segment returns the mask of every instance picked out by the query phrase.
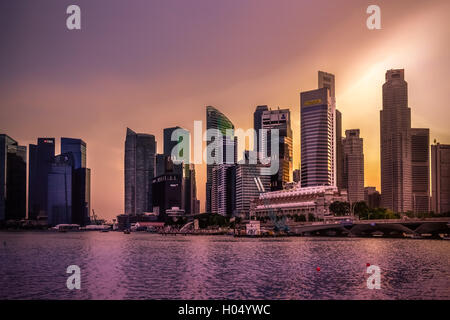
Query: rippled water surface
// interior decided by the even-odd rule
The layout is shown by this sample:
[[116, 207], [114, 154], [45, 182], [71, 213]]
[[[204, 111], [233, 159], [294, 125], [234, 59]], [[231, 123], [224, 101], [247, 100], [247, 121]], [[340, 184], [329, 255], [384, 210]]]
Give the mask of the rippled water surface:
[[[0, 232], [0, 299], [450, 299], [450, 242], [436, 240], [331, 238], [237, 239], [227, 236], [162, 236], [154, 234], [138, 233], [127, 235], [120, 233], [81, 232], [77, 233], [25, 232]], [[366, 262], [381, 267], [381, 290], [367, 290]], [[81, 269], [81, 290], [68, 290], [66, 286], [66, 268], [70, 265], [78, 265]]]

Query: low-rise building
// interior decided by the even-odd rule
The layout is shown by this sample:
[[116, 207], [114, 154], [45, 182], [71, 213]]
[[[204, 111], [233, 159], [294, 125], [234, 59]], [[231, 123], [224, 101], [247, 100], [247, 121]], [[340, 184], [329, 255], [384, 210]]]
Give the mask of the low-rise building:
[[251, 211], [251, 216], [262, 217], [268, 216], [272, 213], [278, 216], [295, 215], [305, 215], [312, 214], [319, 219], [323, 219], [330, 214], [329, 205], [335, 201], [347, 202], [347, 191], [339, 191], [337, 187], [331, 186], [301, 187], [298, 183], [294, 188], [283, 190], [264, 193], [252, 202]]

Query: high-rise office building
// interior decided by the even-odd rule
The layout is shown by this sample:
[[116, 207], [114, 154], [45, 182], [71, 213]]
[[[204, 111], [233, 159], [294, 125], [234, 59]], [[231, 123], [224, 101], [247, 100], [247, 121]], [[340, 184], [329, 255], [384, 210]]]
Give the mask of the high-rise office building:
[[[215, 108], [211, 106], [207, 106], [206, 109], [207, 130], [211, 129], [219, 131], [217, 133], [221, 135], [223, 139], [222, 157], [222, 163], [227, 163], [226, 159], [230, 157], [233, 158], [235, 163], [237, 158], [236, 153], [236, 140], [234, 136], [234, 125], [225, 115]], [[212, 192], [213, 168], [219, 164], [207, 164], [207, 171], [206, 194], [206, 204], [205, 206], [206, 212], [212, 212]], [[234, 156], [230, 155], [227, 158], [227, 150], [230, 150], [230, 146], [232, 151], [234, 148]], [[207, 145], [213, 142], [214, 138], [208, 137]], [[212, 154], [212, 156], [216, 157], [220, 155]], [[208, 154], [208, 159], [210, 156]]]
[[258, 152], [262, 151], [260, 143], [260, 131], [262, 128], [262, 115], [264, 111], [268, 111], [269, 109], [267, 105], [260, 105], [262, 106], [257, 106], [253, 116], [254, 116], [254, 128], [255, 132], [254, 141], [254, 151]]
[[383, 108], [380, 112], [380, 130], [381, 172], [381, 206], [397, 212], [403, 212], [412, 211], [412, 186], [411, 163], [411, 112], [408, 106], [408, 94], [407, 83], [404, 79], [404, 69], [386, 71], [386, 81], [383, 85]]
[[[164, 142], [163, 149], [164, 147], [164, 155], [168, 156], [172, 156], [172, 153], [175, 153], [176, 158], [173, 160], [186, 162], [190, 160], [190, 136], [189, 131], [180, 127], [176, 126], [177, 127], [166, 128], [163, 130]], [[178, 141], [172, 141], [172, 136], [176, 130], [177, 131]], [[180, 142], [185, 142], [185, 148], [181, 148], [184, 144]]]
[[166, 216], [166, 211], [174, 207], [182, 208], [182, 182], [180, 174], [170, 173], [168, 172], [164, 174], [159, 176], [152, 179], [152, 193], [153, 209], [155, 213], [157, 212], [160, 220], [165, 220]]
[[67, 224], [72, 223], [72, 189], [74, 160], [71, 154], [62, 154], [57, 156], [56, 156], [51, 160], [47, 177], [48, 181], [47, 185], [48, 187], [47, 193], [48, 197], [47, 206], [47, 222], [49, 226], [54, 226], [60, 224]]
[[343, 155], [344, 159], [343, 174], [343, 185], [347, 192], [350, 204], [361, 201], [364, 201], [364, 163], [363, 144], [363, 140], [360, 136], [360, 129], [352, 129], [345, 132], [346, 136], [343, 140]]
[[336, 120], [335, 124], [336, 128], [335, 132], [336, 142], [336, 185], [340, 190], [345, 188], [344, 183], [344, 148], [342, 136], [342, 115], [340, 111], [336, 109]]
[[301, 108], [300, 112], [301, 116], [301, 187], [324, 186], [336, 186], [335, 153], [335, 146], [336, 142], [335, 135], [335, 108], [329, 89], [325, 87], [319, 89], [303, 92], [301, 92]]
[[86, 168], [87, 155], [87, 151], [86, 144], [83, 140], [79, 139], [67, 138], [62, 137], [61, 140], [61, 154], [67, 153], [71, 153], [73, 155], [73, 159], [74, 163], [73, 162], [74, 169], [82, 168]]
[[429, 159], [430, 155], [429, 129], [411, 128], [411, 157], [412, 191], [413, 213], [428, 213], [430, 209], [430, 163]]
[[333, 135], [334, 133], [335, 145], [334, 149], [335, 155], [334, 163], [335, 171], [335, 185], [340, 189], [344, 189], [343, 174], [344, 159], [343, 155], [342, 132], [342, 113], [338, 110], [336, 105], [335, 88], [335, 78], [334, 74], [329, 73], [321, 71], [318, 71], [318, 88], [328, 88], [330, 93], [331, 101], [332, 106], [333, 104], [333, 109], [335, 109], [335, 117]]
[[153, 208], [152, 189], [152, 181], [154, 177], [156, 150], [156, 141], [153, 135], [137, 133], [127, 127], [127, 132], [125, 144], [125, 157], [124, 161], [125, 167], [125, 213], [134, 215], [138, 214], [142, 214], [146, 212], [152, 212]]
[[196, 183], [195, 164], [185, 164], [183, 172], [183, 183], [182, 187], [183, 197], [183, 204], [182, 208], [184, 209], [186, 214], [194, 214], [199, 212], [196, 212], [197, 190]]
[[225, 216], [233, 214], [236, 207], [236, 203], [235, 199], [236, 195], [235, 178], [235, 164], [218, 164], [213, 167], [212, 171], [211, 212]]
[[376, 190], [376, 187], [370, 187], [370, 186], [364, 188], [364, 200], [367, 204], [369, 208], [373, 209], [375, 208], [379, 208], [381, 203], [381, 197], [380, 193]]
[[[267, 141], [257, 141], [260, 148], [259, 152], [264, 152], [262, 153], [275, 159], [271, 149], [271, 130], [277, 129], [279, 136], [278, 147], [278, 155], [279, 167], [278, 172], [271, 177], [271, 185], [270, 190], [274, 191], [283, 189], [283, 186], [291, 180], [291, 176], [293, 155], [293, 148], [291, 122], [289, 109], [273, 109], [264, 110], [259, 106], [254, 113], [255, 120], [257, 115], [261, 114], [261, 129], [267, 130]], [[258, 126], [259, 122], [255, 121], [254, 126]]]
[[0, 221], [9, 220], [19, 220], [26, 217], [26, 146], [20, 146], [17, 141], [5, 134], [0, 134]]
[[36, 145], [32, 144], [29, 145], [29, 182], [28, 205], [28, 218], [31, 219], [39, 219], [37, 218], [47, 219], [48, 215], [47, 211], [48, 207], [48, 175], [51, 163], [55, 155], [55, 138], [38, 138], [38, 141]]
[[[248, 150], [245, 154], [246, 163], [238, 164], [234, 167], [233, 175], [235, 184], [235, 204], [234, 215], [246, 218], [250, 212], [251, 204], [253, 200], [257, 199], [262, 191], [270, 191], [271, 176], [263, 173], [264, 169], [268, 170], [267, 166], [260, 164], [252, 164], [248, 162], [249, 159]], [[256, 182], [255, 179], [259, 179]], [[257, 183], [260, 184], [258, 187]]]
[[81, 139], [67, 138], [61, 138], [61, 154], [70, 154], [72, 158], [73, 171], [72, 178], [72, 223], [82, 225], [87, 225], [90, 221], [90, 206], [91, 174], [91, 170], [85, 166], [87, 166], [87, 147], [85, 142]]
[[436, 213], [446, 213], [450, 212], [450, 145], [440, 144], [438, 143], [431, 146], [431, 159], [432, 175], [431, 179], [432, 183], [432, 210]]

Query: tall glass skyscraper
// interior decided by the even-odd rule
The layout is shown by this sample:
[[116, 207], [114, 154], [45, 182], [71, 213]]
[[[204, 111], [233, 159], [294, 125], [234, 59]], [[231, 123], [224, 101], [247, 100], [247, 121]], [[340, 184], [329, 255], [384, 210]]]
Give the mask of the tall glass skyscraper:
[[26, 146], [21, 146], [12, 138], [5, 134], [0, 134], [0, 221], [9, 220], [18, 220], [26, 217]]
[[[215, 108], [211, 106], [207, 106], [206, 111], [207, 129], [215, 129], [219, 131], [223, 138], [224, 145], [222, 157], [224, 164], [227, 157], [225, 152], [230, 149], [225, 146], [231, 146], [234, 150], [234, 160], [236, 163], [236, 141], [234, 135], [234, 125], [225, 115]], [[207, 164], [207, 171], [206, 194], [206, 212], [212, 212], [212, 204], [211, 200], [212, 194], [212, 180], [213, 168], [218, 164]], [[207, 144], [208, 145], [213, 141], [208, 141]], [[228, 133], [227, 130], [231, 130]], [[217, 156], [214, 153], [213, 156]]]
[[137, 133], [127, 127], [125, 146], [125, 159], [124, 157], [125, 177], [125, 214], [142, 214], [146, 212], [152, 212], [153, 208], [152, 201], [152, 181], [154, 177], [156, 150], [156, 141], [154, 135]]
[[318, 89], [301, 93], [301, 108], [300, 112], [301, 116], [301, 187], [324, 186], [336, 186], [335, 153], [335, 146], [336, 142], [335, 135], [335, 107], [328, 87]]
[[73, 167], [74, 163], [72, 155], [68, 153], [55, 156], [49, 164], [48, 179], [47, 221], [49, 226], [54, 226], [60, 224], [65, 224], [72, 223], [72, 193], [73, 171]]
[[278, 109], [273, 110], [269, 109], [262, 112], [261, 116], [262, 128], [267, 130], [267, 141], [262, 141], [258, 142], [262, 148], [262, 149], [258, 151], [267, 150], [267, 155], [273, 158], [274, 156], [271, 149], [271, 130], [277, 129], [279, 132], [278, 151], [279, 171], [271, 177], [270, 189], [271, 191], [282, 190], [285, 184], [291, 181], [291, 177], [293, 156], [293, 149], [292, 134], [290, 114], [290, 109]]
[[82, 168], [86, 168], [86, 144], [83, 140], [79, 139], [67, 138], [61, 138], [61, 154], [66, 153], [72, 153], [74, 162], [73, 165], [74, 165], [74, 169]]
[[55, 138], [38, 138], [38, 141], [36, 145], [32, 144], [29, 145], [29, 184], [28, 207], [28, 219], [37, 219], [38, 217], [47, 218], [48, 216], [47, 212], [48, 204], [47, 206], [48, 198], [48, 174], [50, 169], [50, 165], [55, 155]]
[[403, 212], [412, 211], [412, 192], [411, 159], [411, 111], [408, 105], [408, 92], [407, 83], [404, 79], [404, 69], [388, 70], [386, 73], [386, 81], [383, 85], [383, 108], [380, 112], [381, 179], [381, 206], [397, 212]]

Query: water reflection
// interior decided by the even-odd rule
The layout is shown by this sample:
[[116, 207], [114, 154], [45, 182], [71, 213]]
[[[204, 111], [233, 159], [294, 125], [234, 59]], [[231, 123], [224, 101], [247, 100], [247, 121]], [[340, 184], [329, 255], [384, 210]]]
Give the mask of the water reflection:
[[[225, 236], [214, 237], [192, 236], [163, 236], [143, 233], [127, 235], [120, 233], [67, 233], [29, 232], [7, 233], [1, 232], [0, 243], [5, 243], [0, 249], [0, 299], [7, 299], [450, 299], [450, 245], [447, 241], [390, 239], [306, 238], [267, 239], [237, 239]], [[380, 266], [382, 273], [381, 290], [368, 290], [366, 284], [366, 263]], [[81, 290], [67, 290], [66, 285], [66, 267], [74, 263], [81, 268]]]

